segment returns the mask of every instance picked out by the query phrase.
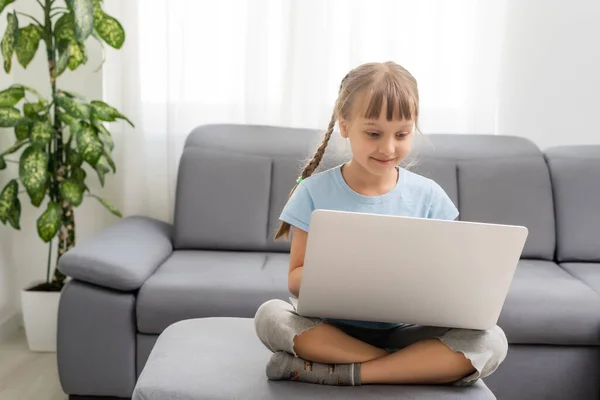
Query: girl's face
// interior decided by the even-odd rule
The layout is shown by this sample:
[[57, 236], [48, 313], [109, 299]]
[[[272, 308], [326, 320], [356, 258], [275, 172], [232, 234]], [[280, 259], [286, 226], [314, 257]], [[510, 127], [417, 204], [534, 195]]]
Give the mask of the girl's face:
[[350, 121], [339, 120], [341, 136], [349, 140], [353, 156], [353, 161], [358, 163], [364, 170], [376, 176], [382, 177], [394, 171], [396, 167], [409, 153], [412, 147], [414, 120], [396, 120], [388, 121], [386, 117], [386, 105], [382, 104], [380, 115], [378, 119], [367, 119], [362, 117], [363, 113], [354, 113], [358, 115]]

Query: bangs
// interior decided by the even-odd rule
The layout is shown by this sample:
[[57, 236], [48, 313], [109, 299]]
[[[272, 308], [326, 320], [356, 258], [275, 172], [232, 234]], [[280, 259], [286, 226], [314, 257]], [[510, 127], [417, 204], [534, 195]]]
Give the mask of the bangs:
[[378, 119], [381, 115], [383, 106], [385, 108], [385, 113], [387, 121], [398, 120], [414, 120], [418, 115], [417, 100], [413, 94], [405, 85], [401, 85], [397, 80], [384, 78], [373, 85], [372, 91], [368, 94], [368, 98], [365, 99], [366, 105], [364, 116], [367, 119]]

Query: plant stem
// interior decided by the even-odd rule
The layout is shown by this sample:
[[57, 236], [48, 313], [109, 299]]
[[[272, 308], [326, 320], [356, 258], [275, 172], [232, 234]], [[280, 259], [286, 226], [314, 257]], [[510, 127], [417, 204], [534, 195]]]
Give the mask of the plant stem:
[[44, 5], [39, 1], [41, 0], [36, 0], [36, 1], [42, 8], [43, 9], [44, 9]]
[[21, 15], [30, 18], [34, 21], [41, 27], [43, 28], [43, 24], [42, 24], [34, 17], [28, 14], [20, 12], [15, 12], [19, 15]]
[[[73, 246], [72, 242], [69, 242], [66, 234], [67, 228], [65, 220], [69, 221], [66, 215], [70, 204], [61, 198], [59, 190], [59, 183], [64, 177], [64, 154], [62, 136], [62, 125], [58, 115], [58, 105], [54, 102], [53, 107], [54, 125], [54, 140], [49, 144], [50, 156], [54, 158], [51, 180], [49, 191], [51, 199], [60, 203], [63, 210], [62, 225], [59, 230], [59, 236], [58, 243], [59, 249], [56, 262], [58, 266], [58, 261], [66, 249]], [[54, 76], [54, 71], [56, 67], [56, 50], [50, 14], [54, 0], [45, 0], [44, 14], [45, 16], [45, 40], [47, 52], [48, 66], [53, 102], [57, 94], [56, 79]], [[67, 277], [56, 268], [51, 282], [61, 286]], [[50, 265], [51, 255], [49, 255], [48, 265]], [[72, 208], [69, 213], [72, 217]]]

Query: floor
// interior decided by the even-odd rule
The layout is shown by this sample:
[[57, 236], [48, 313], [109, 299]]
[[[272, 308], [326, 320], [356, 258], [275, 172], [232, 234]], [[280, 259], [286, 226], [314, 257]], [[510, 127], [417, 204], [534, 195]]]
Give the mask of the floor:
[[18, 334], [9, 339], [0, 342], [0, 400], [65, 400], [69, 398], [62, 392], [59, 382], [57, 370], [55, 353], [39, 353], [29, 352], [24, 331], [20, 330]]

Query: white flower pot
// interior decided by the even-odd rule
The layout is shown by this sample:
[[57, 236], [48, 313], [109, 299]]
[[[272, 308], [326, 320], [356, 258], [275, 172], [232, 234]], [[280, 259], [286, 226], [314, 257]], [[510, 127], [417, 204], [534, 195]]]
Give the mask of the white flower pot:
[[31, 351], [46, 352], [56, 352], [58, 308], [61, 292], [36, 291], [22, 290], [21, 296], [24, 326], [29, 347]]

